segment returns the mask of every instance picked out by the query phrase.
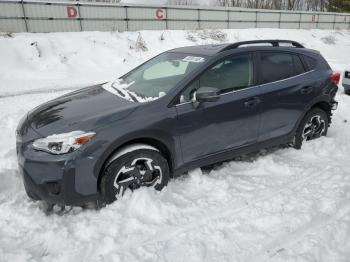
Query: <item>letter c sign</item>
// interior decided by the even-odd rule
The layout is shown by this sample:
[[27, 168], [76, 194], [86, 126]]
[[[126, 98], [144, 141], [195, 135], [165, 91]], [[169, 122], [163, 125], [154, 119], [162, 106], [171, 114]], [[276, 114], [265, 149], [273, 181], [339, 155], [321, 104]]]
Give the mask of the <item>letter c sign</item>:
[[77, 9], [73, 6], [68, 6], [66, 7], [67, 13], [68, 18], [76, 18], [78, 14]]
[[166, 18], [166, 14], [165, 9], [156, 9], [155, 11], [155, 15], [158, 20], [161, 20]]

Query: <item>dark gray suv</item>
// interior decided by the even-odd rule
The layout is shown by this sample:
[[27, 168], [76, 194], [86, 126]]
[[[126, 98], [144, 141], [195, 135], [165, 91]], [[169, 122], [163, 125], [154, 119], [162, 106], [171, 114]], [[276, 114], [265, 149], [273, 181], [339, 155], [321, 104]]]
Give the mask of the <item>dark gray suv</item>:
[[303, 141], [314, 139], [326, 134], [331, 120], [332, 110], [338, 106], [334, 99], [340, 75], [333, 72], [319, 52], [305, 48], [297, 42], [282, 40], [265, 40], [229, 44], [183, 47], [165, 52], [149, 60], [115, 81], [78, 90], [46, 103], [32, 110], [21, 121], [17, 130], [17, 150], [19, 166], [23, 176], [26, 192], [31, 198], [61, 205], [82, 205], [89, 202], [110, 203], [121, 197], [127, 189], [134, 190], [143, 186], [152, 187], [159, 190], [166, 186], [170, 178], [181, 174], [190, 169], [227, 160], [233, 157], [268, 147], [288, 144], [299, 149]]

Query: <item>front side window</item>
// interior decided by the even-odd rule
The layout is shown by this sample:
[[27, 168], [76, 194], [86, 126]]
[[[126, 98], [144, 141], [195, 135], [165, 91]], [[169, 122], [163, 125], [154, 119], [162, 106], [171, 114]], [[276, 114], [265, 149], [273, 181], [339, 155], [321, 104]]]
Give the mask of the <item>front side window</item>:
[[253, 59], [251, 54], [244, 55], [239, 55], [230, 57], [224, 59], [212, 66], [208, 69], [197, 79], [188, 86], [179, 98], [181, 103], [190, 101], [192, 97], [193, 92], [200, 87], [214, 87], [219, 89], [221, 94], [229, 92], [240, 90], [248, 87], [253, 85], [254, 76], [253, 71]]
[[138, 102], [145, 102], [154, 100], [165, 95], [180, 81], [203, 63], [205, 62], [206, 57], [202, 56], [192, 56], [188, 54], [167, 52], [169, 53], [164, 53], [150, 60], [141, 66], [131, 71], [123, 77], [108, 83], [103, 86], [107, 91], [131, 101]]
[[301, 61], [298, 55], [291, 54], [287, 53], [271, 52], [264, 52], [266, 53], [261, 53], [260, 57], [261, 71], [261, 83], [267, 83], [276, 81], [288, 78], [305, 72]]

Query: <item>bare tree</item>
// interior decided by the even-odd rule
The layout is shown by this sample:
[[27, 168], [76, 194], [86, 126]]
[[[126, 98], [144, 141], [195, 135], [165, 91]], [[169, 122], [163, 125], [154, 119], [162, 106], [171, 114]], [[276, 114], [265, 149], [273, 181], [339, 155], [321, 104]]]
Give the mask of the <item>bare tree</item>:
[[[230, 7], [239, 7], [248, 8], [263, 9], [286, 10], [294, 10], [317, 11], [327, 11], [327, 9], [331, 0], [209, 0], [210, 4], [215, 6]], [[199, 0], [169, 0], [166, 2], [170, 5], [200, 5], [202, 2]], [[101, 1], [109, 1], [107, 0], [98, 0]]]
[[217, 6], [238, 7], [255, 8], [259, 9], [260, 8], [266, 9], [285, 10], [296, 10], [319, 11], [327, 11], [327, 7], [329, 4], [329, 0], [217, 0], [212, 3]]
[[168, 0], [167, 3], [169, 5], [198, 5], [197, 1], [195, 0]]
[[217, 5], [219, 6], [223, 6], [230, 7], [239, 6], [239, 3], [236, 3], [240, 1], [232, 0], [217, 0]]

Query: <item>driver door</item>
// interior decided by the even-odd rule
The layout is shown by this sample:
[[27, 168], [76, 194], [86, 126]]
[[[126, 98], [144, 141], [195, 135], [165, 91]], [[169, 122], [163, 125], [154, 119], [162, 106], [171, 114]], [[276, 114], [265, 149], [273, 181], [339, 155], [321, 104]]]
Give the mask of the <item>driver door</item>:
[[[252, 53], [227, 57], [212, 66], [203, 73], [188, 86], [181, 94], [179, 103], [176, 107], [177, 113], [177, 133], [180, 138], [184, 163], [188, 163], [215, 154], [227, 151], [234, 148], [238, 148], [252, 144], [257, 141], [261, 109], [261, 102], [257, 91], [258, 87], [252, 87], [254, 84], [254, 66]], [[192, 104], [191, 100], [197, 89], [204, 86], [214, 87], [220, 89], [220, 99], [214, 102], [201, 102], [197, 108]]]

